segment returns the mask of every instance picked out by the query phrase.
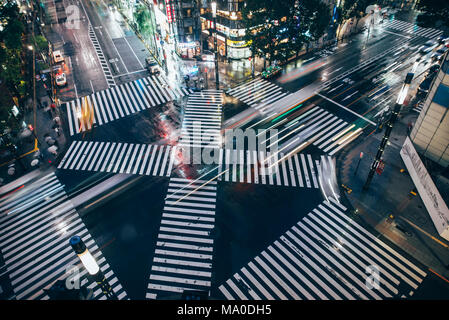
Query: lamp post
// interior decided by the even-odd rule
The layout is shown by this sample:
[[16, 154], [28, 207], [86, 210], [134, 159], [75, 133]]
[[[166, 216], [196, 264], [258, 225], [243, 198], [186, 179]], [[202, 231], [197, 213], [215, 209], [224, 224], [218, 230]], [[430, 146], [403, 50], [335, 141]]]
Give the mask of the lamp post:
[[111, 287], [107, 281], [98, 264], [95, 259], [89, 251], [83, 241], [79, 236], [73, 236], [69, 242], [71, 246], [80, 259], [83, 265], [87, 271], [93, 278], [106, 296], [110, 300], [117, 300], [117, 298]]
[[211, 4], [212, 14], [213, 18], [214, 30], [214, 38], [215, 64], [215, 71], [216, 87], [217, 91], [219, 88], [219, 77], [218, 62], [218, 58], [217, 39], [216, 18], [217, 6], [217, 4], [214, 0]]
[[364, 191], [368, 189], [373, 177], [375, 172], [382, 160], [382, 156], [385, 148], [389, 139], [393, 126], [397, 119], [402, 106], [408, 93], [409, 87], [413, 78], [415, 72], [419, 64], [420, 58], [414, 63], [412, 71], [408, 73], [405, 80], [395, 104], [394, 108], [387, 124], [386, 131], [379, 147], [375, 158], [372, 164], [366, 181], [363, 187]]

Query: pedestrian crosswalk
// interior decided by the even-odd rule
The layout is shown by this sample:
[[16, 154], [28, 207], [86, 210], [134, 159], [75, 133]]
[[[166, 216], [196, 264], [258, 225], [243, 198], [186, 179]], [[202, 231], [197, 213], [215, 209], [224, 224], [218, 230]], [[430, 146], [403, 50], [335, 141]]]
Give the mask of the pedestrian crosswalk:
[[221, 127], [223, 95], [221, 90], [204, 90], [200, 92], [191, 94], [189, 97], [185, 110], [179, 142], [179, 146], [184, 147], [204, 147], [217, 148], [221, 147]]
[[146, 295], [146, 299], [155, 299], [159, 296], [180, 294], [185, 290], [196, 290], [209, 291], [211, 284], [213, 248], [214, 241], [211, 233], [214, 228], [215, 220], [216, 199], [217, 189], [216, 181], [194, 180], [172, 177], [169, 182], [168, 191], [162, 216], [160, 229], [158, 234], [153, 262]]
[[100, 63], [102, 69], [108, 85], [108, 87], [111, 87], [116, 85], [115, 81], [105, 57], [100, 45], [97, 37], [93, 28], [91, 24], [89, 24], [88, 31], [89, 37], [91, 40], [95, 50], [99, 59]]
[[318, 106], [315, 106], [293, 120], [294, 121], [287, 124], [286, 130], [280, 130], [282, 134], [278, 140], [280, 148], [282, 146], [281, 142], [285, 144], [284, 138], [294, 132], [296, 137], [297, 136], [301, 137], [301, 140], [308, 144], [312, 144], [326, 153], [331, 156], [338, 152], [345, 146], [357, 138], [363, 132], [361, 128], [357, 128], [355, 124], [350, 124], [322, 108]]
[[58, 169], [95, 171], [144, 175], [159, 176], [170, 176], [175, 159], [176, 148], [169, 145], [159, 145], [143, 144], [89, 141], [74, 141], [59, 164]]
[[414, 106], [412, 110], [418, 113], [420, 113], [422, 110], [424, 105], [424, 101], [419, 102], [417, 105]]
[[250, 81], [239, 85], [227, 91], [226, 93], [242, 101], [247, 104], [251, 107], [258, 109], [262, 108], [290, 94], [279, 86], [264, 79], [260, 78], [255, 79]]
[[443, 34], [443, 31], [437, 29], [420, 27], [415, 24], [408, 22], [394, 19], [384, 23], [384, 28], [389, 28], [394, 30], [398, 30], [403, 32], [431, 39], [437, 38]]
[[427, 274], [409, 260], [351, 218], [347, 216], [345, 207], [330, 197], [329, 202], [325, 201], [280, 237], [218, 288], [225, 298], [231, 300], [288, 300], [292, 299], [301, 300], [379, 300], [411, 296]]
[[285, 159], [284, 153], [272, 153], [263, 151], [249, 150], [241, 150], [221, 149], [219, 157], [218, 179], [219, 181], [261, 184], [296, 187], [319, 188], [318, 175], [319, 161], [313, 159], [310, 154], [295, 154]]
[[10, 280], [15, 294], [15, 298], [19, 300], [50, 299], [44, 290], [49, 288], [55, 281], [67, 279], [68, 273], [68, 267], [79, 266], [82, 286], [86, 285], [94, 291], [94, 298], [103, 300], [107, 298], [94, 281], [89, 280], [86, 276], [86, 270], [81, 266], [80, 261], [69, 244], [69, 239], [75, 235], [80, 236], [96, 260], [118, 299], [127, 299], [127, 295], [111, 268], [81, 219], [54, 173], [50, 173], [4, 197], [0, 201], [0, 246]]
[[182, 97], [191, 93], [193, 91], [182, 88], [170, 88], [162, 77], [156, 77], [150, 76], [145, 78], [140, 79], [117, 86], [65, 103], [65, 107], [70, 135], [72, 135], [92, 129], [93, 126], [99, 126], [124, 117], [147, 109]]

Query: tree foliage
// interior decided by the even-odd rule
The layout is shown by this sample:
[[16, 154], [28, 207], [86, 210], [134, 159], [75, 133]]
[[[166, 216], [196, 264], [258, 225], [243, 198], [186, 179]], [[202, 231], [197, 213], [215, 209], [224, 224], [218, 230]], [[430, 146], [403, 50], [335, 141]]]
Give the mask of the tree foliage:
[[249, 42], [251, 50], [255, 56], [268, 57], [269, 61], [279, 60], [284, 61], [302, 49], [305, 43], [319, 39], [324, 33], [330, 21], [330, 9], [325, 3], [318, 0], [284, 0], [270, 1], [248, 0], [242, 11], [242, 21], [246, 30], [245, 40]]
[[26, 87], [22, 72], [23, 66], [22, 52], [23, 47], [22, 38], [25, 29], [18, 6], [13, 1], [6, 1], [0, 8], [0, 23], [3, 29], [0, 32], [0, 75], [1, 85], [3, 90], [2, 101], [0, 105], [0, 121], [2, 125], [10, 128], [15, 129], [17, 125], [17, 120], [10, 114], [12, 99], [13, 95], [19, 97], [25, 94]]
[[146, 5], [142, 4], [140, 4], [137, 9], [135, 13], [134, 12], [136, 22], [139, 32], [140, 32], [145, 35], [151, 32], [152, 32], [151, 16], [149, 11]]
[[438, 27], [442, 25], [449, 27], [449, 1], [439, 0], [420, 0], [415, 7], [422, 12], [417, 18], [417, 22], [419, 26], [426, 27]]

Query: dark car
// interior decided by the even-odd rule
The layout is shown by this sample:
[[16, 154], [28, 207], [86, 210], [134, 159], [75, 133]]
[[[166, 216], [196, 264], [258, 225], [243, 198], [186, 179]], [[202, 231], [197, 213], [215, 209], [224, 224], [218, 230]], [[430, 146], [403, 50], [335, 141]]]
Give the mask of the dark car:
[[440, 67], [440, 65], [439, 64], [436, 64], [432, 65], [429, 69], [429, 74], [433, 74], [439, 71]]
[[418, 88], [418, 92], [422, 94], [428, 92], [433, 79], [433, 77], [426, 77], [421, 83]]

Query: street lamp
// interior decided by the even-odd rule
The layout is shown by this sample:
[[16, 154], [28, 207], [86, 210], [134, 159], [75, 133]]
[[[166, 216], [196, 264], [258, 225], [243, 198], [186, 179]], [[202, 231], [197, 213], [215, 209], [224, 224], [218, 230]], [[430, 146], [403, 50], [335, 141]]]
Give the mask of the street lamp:
[[117, 300], [117, 298], [111, 287], [107, 281], [98, 264], [95, 259], [89, 251], [83, 241], [79, 236], [73, 236], [69, 242], [71, 246], [77, 255], [80, 259], [87, 272], [91, 275], [108, 299], [113, 300]]
[[420, 62], [419, 58], [414, 64], [411, 72], [407, 74], [403, 85], [400, 91], [393, 110], [389, 119], [384, 136], [379, 147], [375, 158], [372, 164], [366, 181], [363, 187], [364, 191], [368, 189], [373, 177], [375, 172], [382, 160], [382, 156], [385, 148], [389, 139], [393, 126], [397, 119], [402, 106], [407, 96], [410, 85], [414, 76], [414, 74]]
[[216, 18], [217, 8], [217, 4], [214, 0], [211, 4], [212, 14], [213, 18], [214, 32], [214, 37], [215, 65], [215, 71], [216, 87], [217, 91], [219, 88], [219, 77], [218, 62], [218, 58], [217, 39]]

